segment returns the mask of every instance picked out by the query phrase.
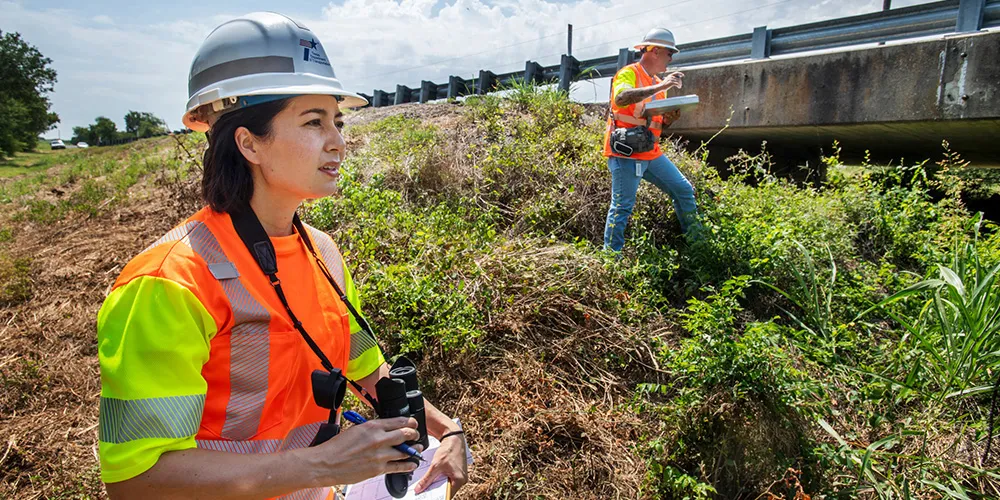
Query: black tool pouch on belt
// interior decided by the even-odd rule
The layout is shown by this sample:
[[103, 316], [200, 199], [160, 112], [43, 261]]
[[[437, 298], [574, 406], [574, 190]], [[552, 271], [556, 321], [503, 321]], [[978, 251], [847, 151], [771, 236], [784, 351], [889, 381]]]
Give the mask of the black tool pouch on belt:
[[610, 138], [610, 143], [611, 149], [615, 154], [628, 157], [634, 154], [643, 153], [653, 150], [656, 144], [656, 137], [647, 126], [639, 126], [624, 128], [613, 128]]

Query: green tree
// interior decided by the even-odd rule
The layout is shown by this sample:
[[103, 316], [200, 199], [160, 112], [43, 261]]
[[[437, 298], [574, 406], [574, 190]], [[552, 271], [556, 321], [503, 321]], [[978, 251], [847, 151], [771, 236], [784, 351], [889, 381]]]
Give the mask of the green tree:
[[96, 117], [95, 124], [90, 125], [90, 131], [95, 142], [104, 144], [112, 142], [119, 137], [119, 134], [115, 122], [108, 118], [103, 116]]
[[148, 112], [139, 112], [130, 110], [125, 116], [126, 132], [133, 137], [145, 138], [167, 132], [166, 122], [152, 113]]
[[10, 156], [19, 151], [30, 151], [36, 147], [38, 136], [51, 129], [53, 125], [59, 121], [58, 115], [49, 111], [51, 104], [46, 94], [53, 90], [57, 72], [49, 66], [52, 61], [22, 39], [19, 33], [4, 33], [0, 30], [0, 89], [4, 89], [0, 94], [0, 154]]
[[71, 142], [75, 144], [81, 142], [91, 143], [96, 144], [97, 142], [96, 138], [93, 133], [90, 127], [76, 126], [78, 127], [73, 127], [73, 135]]

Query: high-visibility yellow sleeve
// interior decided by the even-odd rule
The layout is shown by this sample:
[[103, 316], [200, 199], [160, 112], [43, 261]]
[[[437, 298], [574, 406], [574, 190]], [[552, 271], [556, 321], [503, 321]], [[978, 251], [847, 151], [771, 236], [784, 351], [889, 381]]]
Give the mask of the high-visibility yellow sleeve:
[[130, 479], [150, 469], [164, 452], [194, 448], [207, 394], [207, 383], [200, 373], [209, 356], [211, 339], [217, 332], [217, 326], [212, 316], [189, 289], [171, 280], [150, 276], [141, 276], [114, 290], [104, 302], [98, 314], [98, 352], [101, 375], [99, 446], [102, 480], [109, 483]]
[[[367, 333], [363, 331], [351, 313], [350, 316], [350, 324], [351, 338], [350, 357], [347, 369], [346, 377], [352, 380], [359, 380], [369, 375], [379, 368], [385, 362], [384, 357], [376, 341]], [[344, 266], [345, 288], [344, 292], [350, 302], [359, 313], [361, 312], [361, 303], [358, 291], [345, 264]]]
[[614, 78], [611, 100], [616, 99], [619, 94], [624, 90], [629, 89], [636, 88], [637, 76], [634, 70], [631, 66], [627, 66], [617, 73]]

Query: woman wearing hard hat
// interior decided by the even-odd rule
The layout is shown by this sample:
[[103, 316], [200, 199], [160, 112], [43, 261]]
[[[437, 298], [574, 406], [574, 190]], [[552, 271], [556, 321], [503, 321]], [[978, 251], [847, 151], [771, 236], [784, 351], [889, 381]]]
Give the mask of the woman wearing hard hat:
[[[416, 466], [393, 446], [417, 439], [416, 421], [406, 418], [382, 419], [351, 427], [320, 444], [309, 446], [333, 413], [316, 403], [324, 396], [314, 392], [313, 383], [344, 375], [356, 392], [374, 404], [375, 384], [389, 372], [368, 324], [359, 314], [358, 292], [334, 242], [326, 234], [300, 222], [295, 212], [303, 201], [333, 194], [345, 152], [341, 109], [367, 104], [363, 98], [342, 88], [319, 41], [311, 31], [287, 17], [272, 13], [254, 13], [222, 24], [208, 36], [192, 62], [185, 125], [208, 134], [202, 185], [206, 206], [127, 263], [97, 316], [101, 385], [99, 440], [102, 477], [112, 498], [266, 498], [327, 499], [333, 496], [330, 486], [355, 483], [384, 473], [406, 473]], [[458, 425], [427, 402], [425, 409], [427, 433], [442, 440], [427, 473], [416, 487], [419, 492], [443, 476], [457, 489], [467, 481], [465, 439]]]
[[645, 178], [670, 196], [683, 231], [689, 235], [698, 230], [697, 211], [693, 186], [676, 167], [661, 151], [659, 141], [662, 131], [679, 117], [679, 110], [666, 115], [653, 116], [649, 122], [643, 114], [646, 103], [656, 99], [664, 99], [669, 88], [681, 88], [683, 74], [675, 71], [661, 80], [657, 74], [665, 72], [674, 55], [678, 52], [672, 32], [662, 28], [654, 28], [634, 47], [641, 51], [640, 60], [621, 69], [613, 78], [610, 105], [611, 111], [605, 136], [603, 154], [608, 160], [608, 167], [612, 175], [612, 197], [607, 215], [604, 242], [604, 249], [620, 252], [624, 244], [624, 231], [633, 210], [640, 181]]

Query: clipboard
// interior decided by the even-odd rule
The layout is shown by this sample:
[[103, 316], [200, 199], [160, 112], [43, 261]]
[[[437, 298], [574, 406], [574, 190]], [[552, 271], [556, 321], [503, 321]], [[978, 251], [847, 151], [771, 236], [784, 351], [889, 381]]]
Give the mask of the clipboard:
[[652, 101], [646, 104], [643, 114], [646, 118], [659, 115], [676, 110], [686, 111], [695, 108], [699, 103], [699, 98], [696, 94], [687, 95], [667, 98]]

